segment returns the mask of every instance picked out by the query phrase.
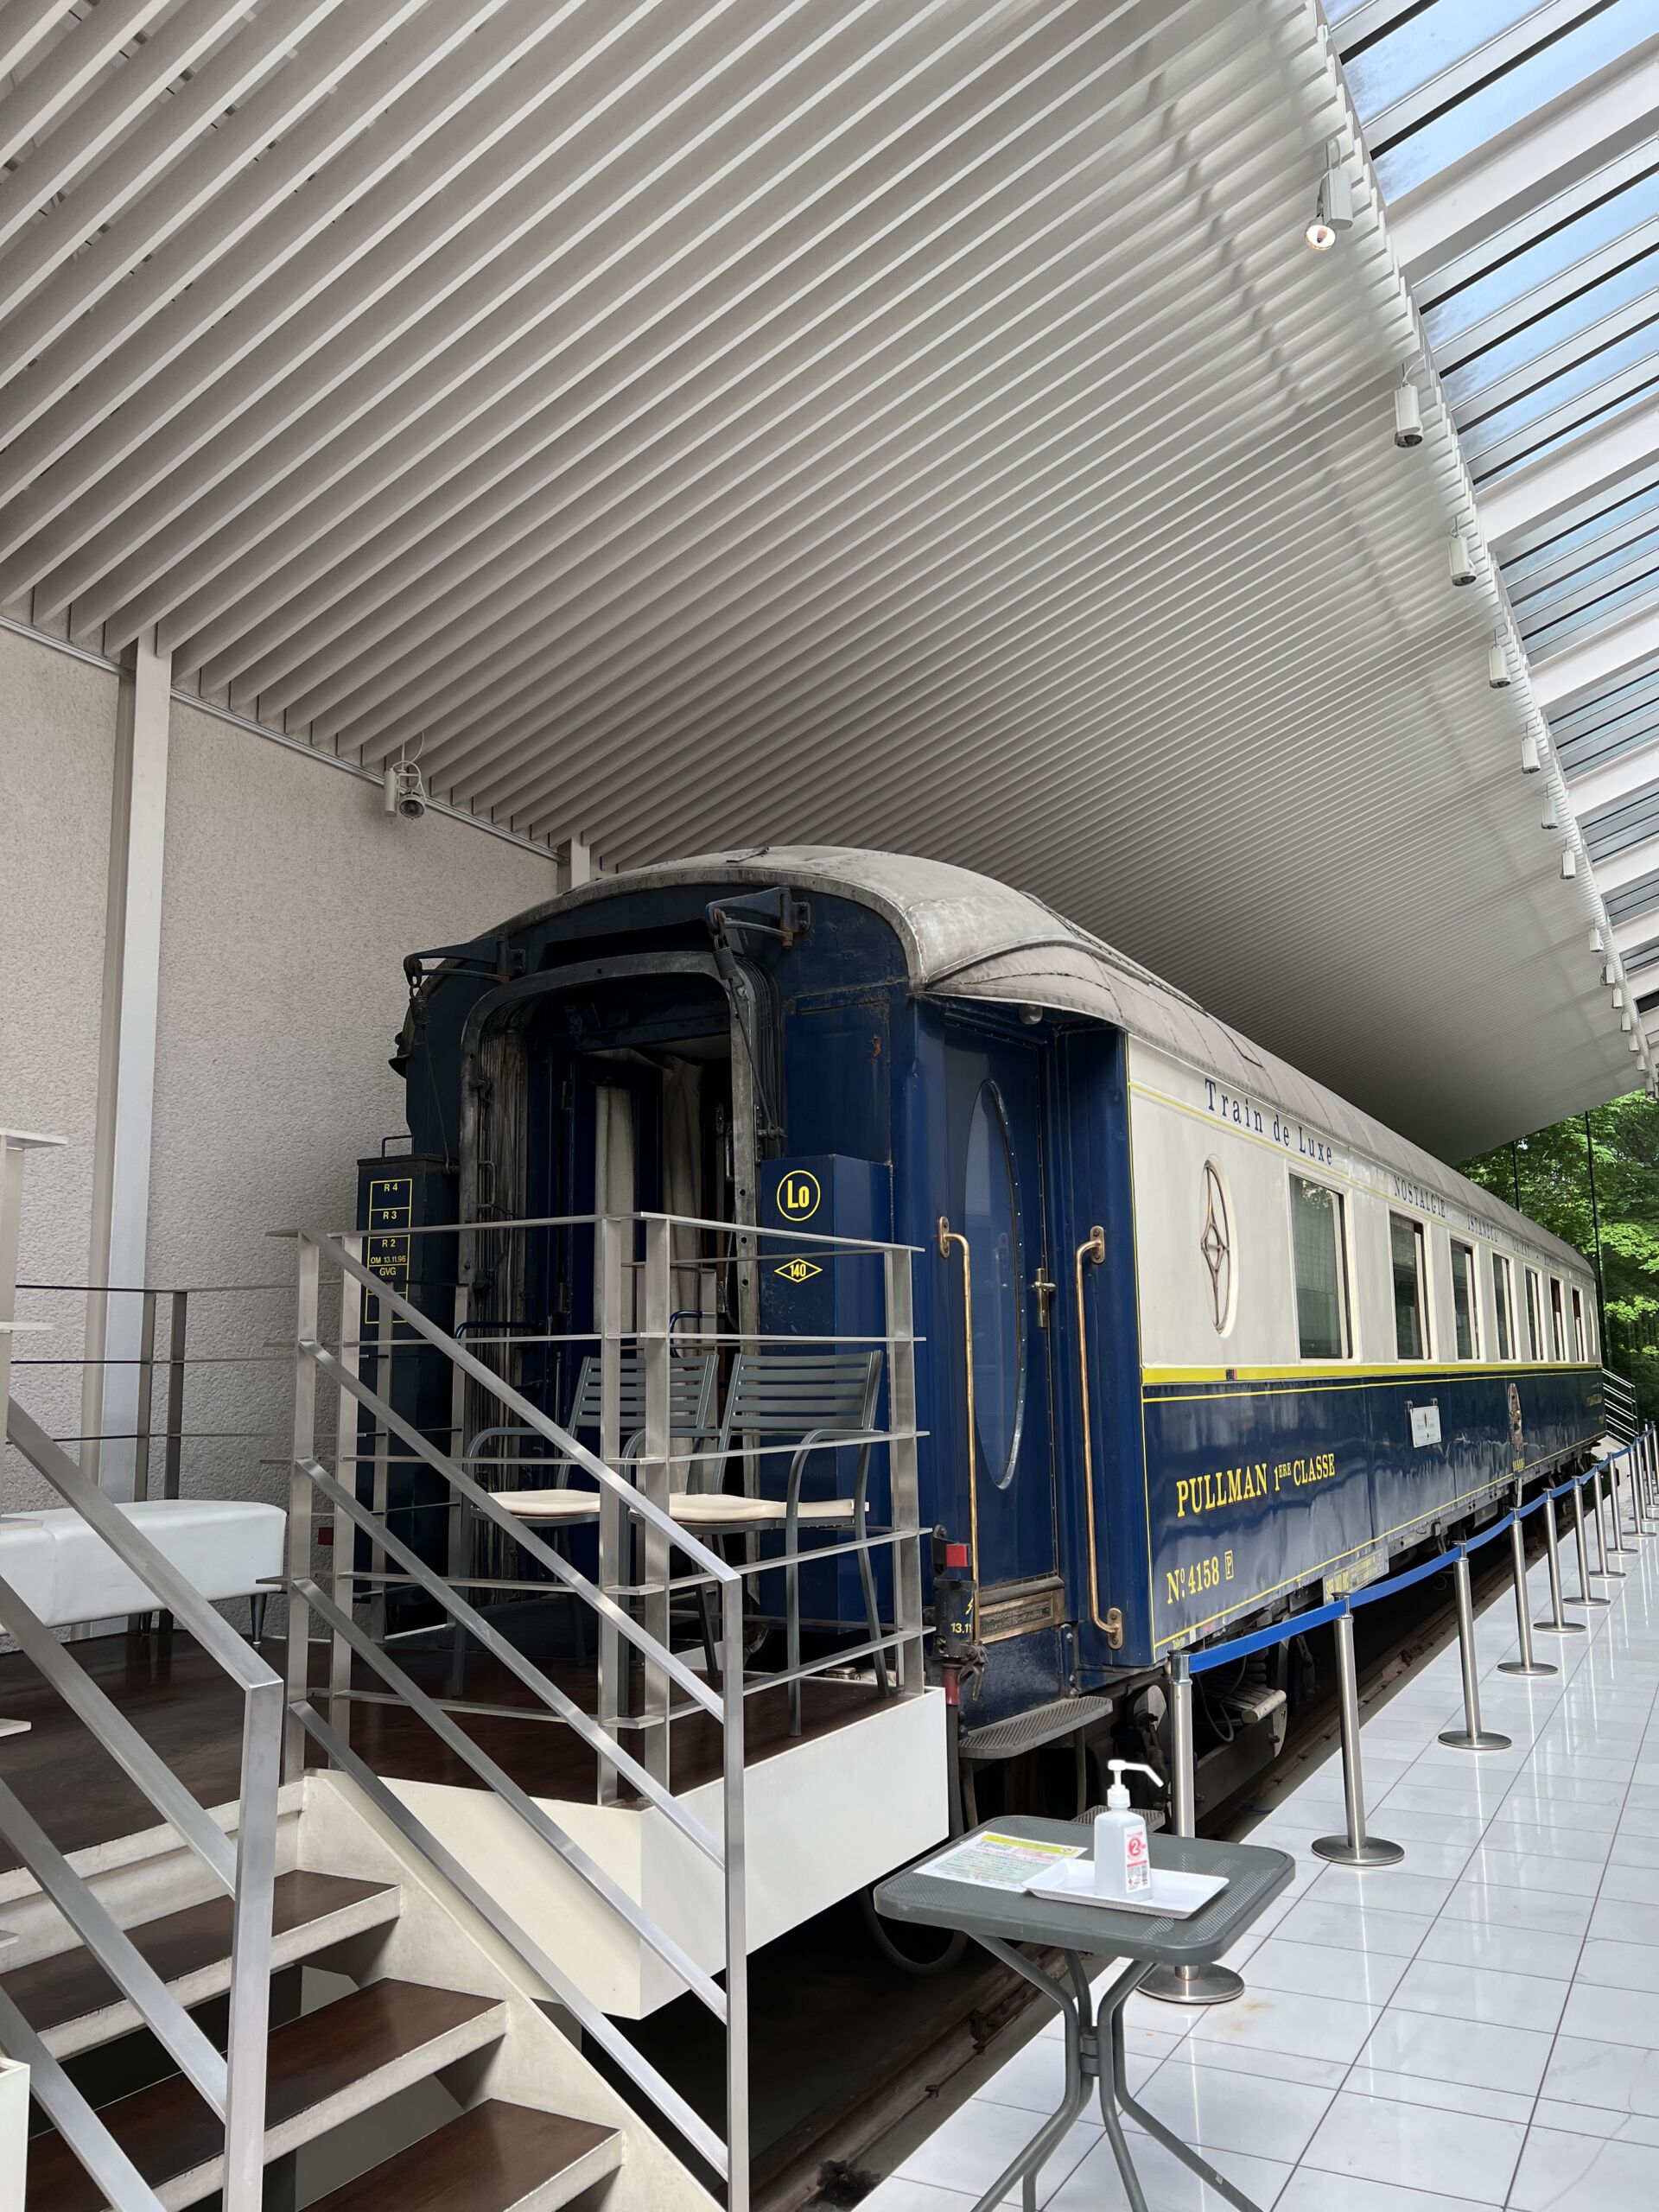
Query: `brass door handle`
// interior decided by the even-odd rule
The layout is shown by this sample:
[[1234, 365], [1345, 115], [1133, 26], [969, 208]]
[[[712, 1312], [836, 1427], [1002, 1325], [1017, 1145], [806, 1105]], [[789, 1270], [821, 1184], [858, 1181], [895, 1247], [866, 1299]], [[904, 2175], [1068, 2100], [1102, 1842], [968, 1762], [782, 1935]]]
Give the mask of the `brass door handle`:
[[969, 1560], [975, 1613], [975, 1631], [976, 1635], [979, 1579], [979, 1553], [976, 1437], [975, 1371], [971, 1304], [971, 1251], [967, 1237], [951, 1230], [948, 1217], [941, 1214], [938, 1224], [938, 1248], [942, 1257], [948, 1258], [953, 1246], [961, 1251], [962, 1267], [969, 1531]]
[[1099, 1598], [1096, 1522], [1092, 1446], [1092, 1417], [1087, 1350], [1086, 1315], [1084, 1290], [1085, 1262], [1102, 1265], [1107, 1257], [1103, 1226], [1096, 1224], [1075, 1254], [1075, 1288], [1077, 1315], [1077, 1338], [1088, 1554], [1088, 1572], [1091, 1618], [1105, 1632], [1108, 1643], [1116, 1649], [1122, 1641], [1122, 1618], [1116, 1608], [1106, 1618], [1102, 1615]]

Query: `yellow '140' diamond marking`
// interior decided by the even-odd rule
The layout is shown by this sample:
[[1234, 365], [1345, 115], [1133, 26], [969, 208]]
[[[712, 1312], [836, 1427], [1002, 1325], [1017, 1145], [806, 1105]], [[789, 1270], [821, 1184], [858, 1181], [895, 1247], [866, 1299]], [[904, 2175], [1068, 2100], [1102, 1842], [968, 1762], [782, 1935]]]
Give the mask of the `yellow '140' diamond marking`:
[[798, 1257], [775, 1268], [774, 1274], [794, 1283], [803, 1282], [821, 1274], [823, 1270], [820, 1266], [804, 1258]]

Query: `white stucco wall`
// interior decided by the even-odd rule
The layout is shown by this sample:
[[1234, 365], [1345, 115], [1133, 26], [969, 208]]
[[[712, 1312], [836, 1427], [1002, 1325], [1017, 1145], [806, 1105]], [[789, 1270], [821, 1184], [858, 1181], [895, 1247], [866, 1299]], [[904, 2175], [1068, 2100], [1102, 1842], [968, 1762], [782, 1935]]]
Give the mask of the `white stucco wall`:
[[[270, 1242], [269, 1229], [352, 1225], [357, 1157], [404, 1128], [403, 1088], [386, 1064], [407, 997], [400, 963], [406, 950], [467, 937], [556, 890], [555, 861], [438, 815], [410, 826], [385, 816], [377, 787], [189, 707], [175, 703], [171, 720], [148, 1277], [155, 1284], [276, 1283], [291, 1271], [291, 1247]], [[0, 1123], [65, 1135], [66, 1151], [34, 1157], [25, 1192], [23, 1280], [86, 1281], [118, 688], [113, 674], [0, 631], [0, 679], [9, 711], [0, 718]], [[280, 1431], [289, 1396], [283, 1357], [265, 1342], [287, 1324], [284, 1302], [272, 1298], [194, 1301], [191, 1342], [198, 1351], [250, 1353], [263, 1363], [200, 1370], [185, 1409], [188, 1427]], [[276, 1494], [281, 1435], [193, 1445], [185, 1459], [184, 1488], [219, 1495]], [[79, 1375], [39, 1369], [17, 1377], [18, 1395], [60, 1434], [77, 1427]], [[3, 1503], [12, 1510], [41, 1501], [12, 1455]], [[54, 1351], [79, 1352], [79, 1302], [59, 1299], [50, 1310], [70, 1326]]]

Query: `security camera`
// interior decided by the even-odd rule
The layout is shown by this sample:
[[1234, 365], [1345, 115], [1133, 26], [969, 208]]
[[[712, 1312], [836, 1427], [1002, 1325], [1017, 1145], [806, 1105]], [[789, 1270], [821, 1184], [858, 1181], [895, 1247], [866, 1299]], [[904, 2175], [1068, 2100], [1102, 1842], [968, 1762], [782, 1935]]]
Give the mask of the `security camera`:
[[1394, 393], [1395, 427], [1394, 442], [1399, 448], [1413, 448], [1422, 444], [1424, 435], [1420, 397], [1415, 387], [1408, 378], [1403, 378]]
[[428, 810], [428, 801], [420, 769], [416, 762], [404, 760], [388, 765], [384, 776], [385, 811], [410, 822], [421, 820]]

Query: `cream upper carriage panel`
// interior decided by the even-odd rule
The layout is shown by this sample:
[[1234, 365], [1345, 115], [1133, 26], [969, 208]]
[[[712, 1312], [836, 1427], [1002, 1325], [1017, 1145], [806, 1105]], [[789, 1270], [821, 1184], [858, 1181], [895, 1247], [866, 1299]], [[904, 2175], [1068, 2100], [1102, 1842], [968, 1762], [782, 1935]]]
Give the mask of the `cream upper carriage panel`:
[[1338, 1192], [1352, 1327], [1346, 1359], [1369, 1365], [1396, 1364], [1389, 1219], [1397, 1214], [1423, 1224], [1431, 1364], [1455, 1358], [1452, 1243], [1474, 1250], [1478, 1357], [1497, 1359], [1490, 1255], [1495, 1250], [1511, 1261], [1515, 1318], [1510, 1357], [1525, 1361], [1525, 1269], [1540, 1271], [1547, 1308], [1550, 1276], [1580, 1287], [1588, 1315], [1592, 1280], [1580, 1255], [1443, 1166], [1432, 1183], [1344, 1146], [1329, 1128], [1283, 1104], [1270, 1084], [1231, 1084], [1130, 1037], [1128, 1059], [1138, 1306], [1143, 1368], [1152, 1373], [1281, 1369], [1300, 1364], [1290, 1216], [1293, 1177]]

